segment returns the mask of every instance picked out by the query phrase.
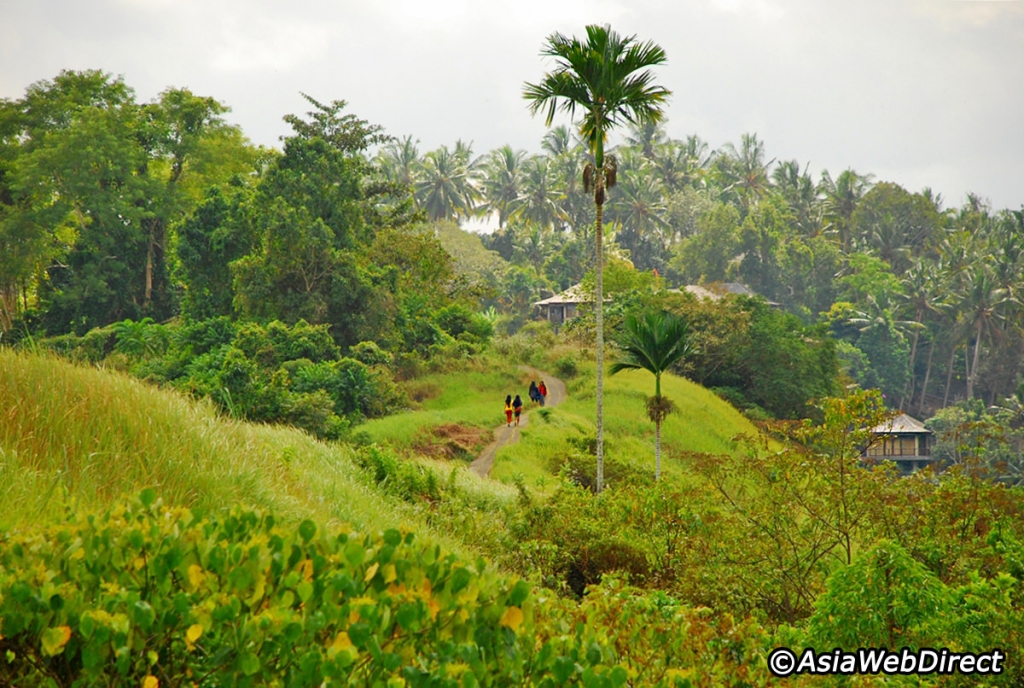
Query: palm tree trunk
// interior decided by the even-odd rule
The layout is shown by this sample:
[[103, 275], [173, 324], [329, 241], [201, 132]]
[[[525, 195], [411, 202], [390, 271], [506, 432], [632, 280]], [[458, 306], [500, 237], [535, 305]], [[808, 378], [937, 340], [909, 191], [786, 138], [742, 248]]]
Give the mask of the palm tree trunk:
[[596, 428], [596, 457], [597, 463], [596, 490], [599, 494], [603, 489], [604, 482], [603, 459], [603, 375], [604, 343], [603, 320], [603, 258], [602, 249], [603, 227], [603, 194], [604, 188], [603, 171], [600, 167], [597, 171], [596, 212], [596, 252], [595, 261], [596, 283], [595, 305], [596, 335], [596, 407], [597, 411]]
[[[916, 382], [915, 367], [917, 347], [920, 333], [920, 329], [915, 329], [913, 337], [909, 361], [909, 379], [903, 395], [907, 402], [906, 408], [909, 410], [912, 407], [916, 389]], [[919, 326], [923, 318], [923, 314], [920, 308], [916, 315], [915, 321]], [[900, 406], [901, 410], [905, 407], [901, 398]]]
[[926, 371], [920, 393], [920, 401], [917, 407], [917, 412], [920, 413], [924, 407], [925, 403], [932, 364], [935, 345], [934, 338], [930, 343], [928, 360], [926, 366]]
[[949, 362], [943, 403], [943, 407], [947, 406], [952, 376], [953, 374], [953, 367], [955, 363], [955, 357], [958, 346], [953, 346], [951, 353], [950, 362]]
[[973, 360], [968, 371], [967, 386], [967, 399], [973, 398], [973, 391], [976, 374], [976, 370], [979, 362], [980, 349], [982, 333], [982, 327], [980, 321], [977, 329]]
[[659, 417], [656, 421], [656, 481], [660, 480], [661, 449], [661, 420]]

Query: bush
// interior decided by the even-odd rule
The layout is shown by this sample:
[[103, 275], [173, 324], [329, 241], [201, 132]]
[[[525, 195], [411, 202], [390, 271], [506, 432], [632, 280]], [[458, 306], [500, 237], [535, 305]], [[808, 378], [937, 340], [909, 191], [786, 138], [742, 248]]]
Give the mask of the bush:
[[561, 378], [570, 379], [576, 377], [580, 371], [580, 362], [578, 356], [571, 354], [566, 354], [556, 360], [554, 364], [555, 371]]
[[340, 356], [340, 351], [328, 331], [329, 325], [311, 325], [300, 319], [294, 326], [290, 327], [278, 321], [273, 321], [265, 327], [255, 323], [249, 323], [241, 326], [232, 343], [249, 358], [268, 368], [275, 368], [287, 361], [306, 359], [316, 362], [334, 360]]
[[509, 361], [516, 363], [528, 364], [532, 363], [541, 355], [543, 348], [536, 339], [526, 334], [520, 332], [510, 336], [496, 338], [493, 343], [494, 348], [497, 354]]
[[273, 517], [246, 510], [204, 519], [184, 509], [163, 509], [149, 489], [129, 505], [96, 517], [92, 515], [31, 535], [0, 535], [0, 684], [24, 686], [190, 685], [200, 676], [203, 685], [266, 685], [374, 684], [401, 677], [418, 682], [429, 676], [469, 676], [489, 684], [504, 674], [516, 675], [533, 670], [532, 598], [525, 582], [501, 580], [481, 559], [473, 566], [395, 529], [376, 536], [326, 531], [307, 520], [296, 526], [279, 525]]
[[94, 328], [83, 335], [67, 334], [38, 340], [37, 344], [41, 347], [77, 362], [97, 363], [113, 352], [116, 340], [115, 333], [113, 325], [102, 328]]
[[390, 366], [394, 358], [392, 354], [382, 349], [376, 342], [370, 341], [364, 341], [355, 345], [350, 348], [350, 356], [360, 362], [368, 366]]

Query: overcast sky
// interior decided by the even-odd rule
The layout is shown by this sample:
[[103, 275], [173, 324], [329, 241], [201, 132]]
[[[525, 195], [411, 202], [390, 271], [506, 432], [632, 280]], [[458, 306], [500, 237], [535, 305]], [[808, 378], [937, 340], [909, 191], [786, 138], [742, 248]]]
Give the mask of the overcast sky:
[[20, 98], [29, 84], [56, 76], [63, 69], [99, 69], [122, 76], [144, 102], [171, 85], [216, 98], [233, 109], [229, 117], [256, 143], [275, 146], [288, 129], [281, 116], [309, 110], [299, 91], [322, 101], [345, 99], [350, 111], [398, 136], [413, 134], [422, 152], [461, 139], [473, 141], [476, 154], [506, 144], [536, 153], [545, 130], [542, 119], [530, 117], [521, 94], [524, 81], [538, 81], [551, 66], [538, 55], [546, 36], [555, 31], [582, 36], [586, 23], [608, 23], [618, 32], [661, 44], [669, 58], [656, 80], [673, 92], [667, 107], [667, 133], [679, 139], [696, 132], [715, 149], [753, 131], [765, 142], [769, 159], [796, 159], [818, 178], [824, 168], [836, 175], [847, 167], [918, 191], [927, 186], [942, 194], [948, 207], [960, 205], [970, 190], [990, 199], [995, 208], [1024, 206], [1024, 2], [963, 0], [514, 0], [322, 0], [283, 2], [255, 0], [0, 0], [0, 97]]

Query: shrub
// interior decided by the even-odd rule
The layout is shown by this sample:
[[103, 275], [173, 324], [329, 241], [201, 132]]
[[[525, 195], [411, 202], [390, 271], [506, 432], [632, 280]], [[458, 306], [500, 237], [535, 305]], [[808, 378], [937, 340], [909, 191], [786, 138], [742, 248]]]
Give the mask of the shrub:
[[334, 360], [340, 356], [340, 351], [328, 331], [329, 325], [311, 325], [300, 319], [294, 326], [290, 327], [278, 321], [274, 321], [265, 326], [254, 323], [245, 324], [240, 327], [233, 343], [239, 349], [249, 358], [268, 368], [276, 368], [284, 362], [302, 359], [308, 359], [314, 362]]
[[[91, 515], [33, 534], [0, 534], [0, 684], [25, 686], [190, 685], [197, 679], [204, 685], [319, 685], [324, 683], [371, 685], [401, 678], [417, 684], [431, 676], [468, 677], [489, 685], [504, 675], [519, 676], [537, 670], [532, 626], [533, 602], [526, 582], [502, 579], [480, 559], [473, 566], [395, 529], [374, 536], [342, 531], [327, 532], [308, 520], [296, 526], [280, 524], [271, 516], [245, 510], [204, 518], [183, 509], [163, 509], [149, 489], [130, 504], [99, 516]], [[538, 679], [549, 673], [557, 652], [538, 673]]]
[[392, 354], [382, 349], [376, 342], [370, 341], [364, 341], [355, 345], [350, 348], [350, 356], [360, 362], [368, 366], [390, 366], [394, 358]]
[[574, 378], [579, 374], [580, 366], [580, 362], [578, 356], [571, 354], [566, 354], [555, 361], [554, 365], [555, 371], [560, 377], [568, 379]]

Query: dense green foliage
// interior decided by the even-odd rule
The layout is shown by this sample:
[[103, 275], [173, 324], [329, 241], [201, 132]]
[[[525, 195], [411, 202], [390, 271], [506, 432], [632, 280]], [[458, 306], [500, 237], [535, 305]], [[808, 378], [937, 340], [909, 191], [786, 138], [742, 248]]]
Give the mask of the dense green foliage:
[[[683, 679], [693, 676], [721, 677], [731, 685], [738, 679], [765, 680], [767, 673], [759, 654], [764, 651], [767, 634], [748, 623], [737, 640], [731, 620], [715, 622], [666, 598], [649, 600], [613, 584], [582, 608], [540, 595], [525, 581], [498, 575], [483, 559], [467, 563], [399, 529], [368, 536], [346, 530], [326, 531], [307, 519], [296, 526], [277, 523], [273, 516], [238, 509], [218, 517], [162, 507], [150, 489], [128, 505], [55, 525], [40, 533], [0, 535], [0, 678], [19, 685], [102, 686], [121, 681], [136, 685], [314, 685], [327, 680], [373, 685], [504, 685], [511, 680], [529, 685], [622, 686], [633, 680], [649, 685], [692, 685]], [[601, 629], [618, 627], [617, 639], [607, 636]]]

